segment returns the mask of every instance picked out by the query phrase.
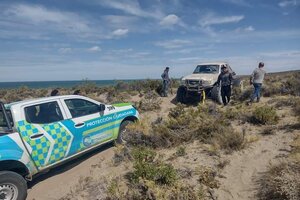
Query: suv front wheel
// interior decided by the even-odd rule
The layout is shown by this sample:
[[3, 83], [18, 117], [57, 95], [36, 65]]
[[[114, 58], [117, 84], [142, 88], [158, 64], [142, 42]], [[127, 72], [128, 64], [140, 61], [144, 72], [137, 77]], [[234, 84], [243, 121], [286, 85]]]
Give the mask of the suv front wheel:
[[0, 173], [0, 199], [3, 200], [25, 200], [27, 196], [27, 184], [24, 178], [20, 175], [14, 172], [7, 171], [3, 171], [1, 172]]

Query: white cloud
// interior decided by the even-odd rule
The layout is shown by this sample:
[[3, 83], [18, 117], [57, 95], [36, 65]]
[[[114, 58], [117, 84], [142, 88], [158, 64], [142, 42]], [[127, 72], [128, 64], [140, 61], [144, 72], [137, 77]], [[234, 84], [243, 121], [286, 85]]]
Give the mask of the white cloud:
[[298, 3], [297, 0], [285, 0], [280, 2], [279, 1], [278, 5], [283, 8], [286, 7], [293, 6], [297, 6]]
[[171, 15], [168, 15], [161, 20], [159, 24], [163, 26], [171, 26], [179, 23], [180, 22], [180, 18], [174, 14], [169, 14]]
[[249, 27], [242, 28], [238, 28], [234, 31], [241, 33], [239, 32], [251, 32], [255, 31], [255, 28], [252, 26], [247, 26]]
[[199, 21], [200, 25], [204, 27], [211, 26], [211, 25], [215, 25], [231, 23], [236, 23], [244, 19], [244, 17], [243, 15], [225, 16], [219, 16], [213, 13], [209, 13], [201, 19]]
[[106, 24], [112, 27], [117, 27], [124, 26], [124, 25], [128, 26], [132, 25], [138, 21], [137, 17], [133, 16], [114, 15], [106, 15], [102, 17], [104, 19], [104, 23], [108, 23]]
[[260, 53], [261, 56], [273, 58], [283, 57], [288, 58], [286, 57], [293, 58], [291, 57], [299, 58], [300, 60], [300, 50], [291, 50], [287, 51], [280, 51], [266, 52]]
[[115, 36], [122, 36], [126, 35], [129, 31], [128, 29], [118, 29], [112, 32], [114, 33], [111, 33]]
[[160, 11], [159, 10], [151, 11], [146, 11], [142, 9], [138, 1], [136, 0], [103, 0], [99, 1], [99, 4], [105, 7], [106, 7], [123, 11], [125, 13], [141, 17], [149, 18], [147, 17], [153, 18], [157, 18], [157, 19], [161, 18], [162, 15]]
[[55, 10], [50, 10], [42, 6], [34, 5], [17, 4], [12, 6], [7, 10], [5, 11], [5, 15], [11, 18], [16, 18], [21, 21], [24, 21], [24, 23], [31, 24], [40, 25], [42, 24], [48, 26], [55, 26], [63, 31], [80, 32], [86, 32], [90, 31], [88, 24], [88, 22], [76, 14], [68, 12], [63, 12]]
[[87, 50], [91, 52], [96, 52], [101, 51], [101, 48], [98, 46], [94, 46], [90, 48]]
[[158, 46], [168, 49], [180, 48], [187, 45], [191, 44], [191, 41], [187, 40], [173, 39], [175, 40], [160, 41], [155, 43], [156, 46]]
[[58, 52], [59, 50], [59, 52], [64, 54], [65, 53], [69, 53], [73, 50], [70, 48], [59, 48]]

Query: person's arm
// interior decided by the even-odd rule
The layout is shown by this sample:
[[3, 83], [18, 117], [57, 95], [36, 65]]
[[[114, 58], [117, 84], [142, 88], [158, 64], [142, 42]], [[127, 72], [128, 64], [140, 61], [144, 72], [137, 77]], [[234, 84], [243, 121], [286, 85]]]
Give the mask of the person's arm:
[[161, 76], [163, 80], [165, 79], [165, 75], [166, 75], [164, 71]]
[[230, 72], [229, 77], [230, 82], [232, 82], [234, 79], [234, 77], [232, 73], [231, 74]]
[[221, 79], [221, 74], [219, 74], [217, 81], [215, 84], [215, 85], [219, 86]]

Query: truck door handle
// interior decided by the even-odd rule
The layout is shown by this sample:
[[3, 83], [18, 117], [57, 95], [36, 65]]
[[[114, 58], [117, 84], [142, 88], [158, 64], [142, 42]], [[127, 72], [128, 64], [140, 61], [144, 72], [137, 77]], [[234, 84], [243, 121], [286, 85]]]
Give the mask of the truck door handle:
[[36, 139], [41, 137], [45, 135], [42, 133], [38, 134], [35, 134], [29, 137], [32, 139]]
[[74, 127], [79, 128], [85, 125], [85, 123], [81, 122], [83, 123], [78, 123], [74, 125], [76, 126]]

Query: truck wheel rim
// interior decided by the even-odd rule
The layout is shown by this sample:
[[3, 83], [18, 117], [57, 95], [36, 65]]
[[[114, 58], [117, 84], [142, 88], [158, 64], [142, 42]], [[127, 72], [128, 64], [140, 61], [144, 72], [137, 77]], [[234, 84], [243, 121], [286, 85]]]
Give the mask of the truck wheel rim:
[[0, 184], [0, 200], [16, 200], [18, 196], [18, 191], [17, 187], [13, 184], [9, 183], [4, 183], [6, 184]]
[[128, 131], [125, 127], [121, 132], [121, 141], [124, 143], [126, 143], [128, 139]]

